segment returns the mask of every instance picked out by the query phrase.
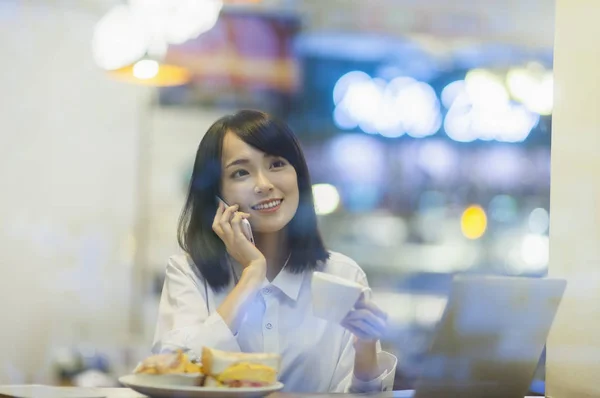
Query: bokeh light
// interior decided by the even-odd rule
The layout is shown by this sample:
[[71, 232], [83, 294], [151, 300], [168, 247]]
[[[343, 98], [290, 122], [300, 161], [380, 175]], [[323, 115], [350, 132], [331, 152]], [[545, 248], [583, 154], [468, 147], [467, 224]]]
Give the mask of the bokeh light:
[[530, 214], [528, 219], [528, 223], [529, 229], [532, 233], [541, 235], [546, 233], [548, 231], [549, 225], [550, 220], [548, 211], [543, 208], [535, 208]]
[[402, 218], [386, 212], [374, 213], [368, 215], [357, 217], [357, 221], [353, 228], [356, 235], [362, 237], [370, 244], [381, 247], [397, 247], [405, 242], [408, 232], [408, 228], [406, 222]]
[[442, 103], [446, 109], [450, 109], [454, 102], [459, 96], [459, 95], [465, 91], [465, 80], [459, 80], [453, 82], [449, 84], [442, 90], [441, 97]]
[[476, 69], [468, 72], [464, 81], [456, 81], [446, 86], [442, 92], [442, 101], [449, 109], [444, 121], [444, 128], [448, 136], [452, 139], [459, 142], [471, 142], [476, 140], [508, 142], [522, 142], [528, 137], [531, 131], [539, 123], [539, 114], [533, 113], [524, 106], [510, 102], [508, 92], [501, 78], [492, 72], [480, 69]]
[[133, 74], [135, 78], [142, 79], [150, 79], [156, 77], [159, 71], [159, 65], [157, 61], [153, 60], [149, 60], [145, 59], [146, 60], [141, 60], [135, 63], [133, 67]]
[[543, 115], [551, 115], [553, 108], [553, 101], [554, 81], [552, 71], [546, 70], [541, 64], [533, 63], [524, 68], [512, 68], [507, 74], [506, 79], [506, 83], [513, 98], [522, 103], [531, 111]]
[[463, 213], [461, 219], [461, 229], [464, 236], [469, 239], [476, 239], [481, 238], [484, 234], [487, 228], [487, 217], [485, 212], [482, 207], [476, 205], [472, 205], [467, 208]]
[[333, 99], [335, 106], [333, 117], [334, 122], [338, 128], [345, 130], [353, 129], [358, 126], [362, 131], [368, 134], [378, 134], [390, 138], [395, 138], [407, 134], [416, 138], [426, 137], [434, 134], [440, 129], [442, 121], [439, 102], [433, 88], [428, 84], [409, 77], [397, 77], [388, 82], [380, 78], [372, 78], [367, 74], [361, 71], [351, 71], [344, 75], [336, 82], [333, 92]]
[[419, 149], [417, 156], [417, 162], [420, 168], [439, 180], [449, 180], [452, 175], [456, 173], [456, 169], [459, 163], [458, 155], [450, 144], [446, 141], [431, 139], [433, 140], [423, 142]]
[[384, 147], [383, 143], [373, 137], [358, 134], [346, 134], [335, 137], [331, 142], [328, 149], [329, 156], [332, 160], [334, 171], [343, 181], [356, 183], [377, 182], [382, 181], [385, 177], [384, 173], [386, 168], [385, 164]]
[[112, 7], [95, 26], [92, 42], [92, 51], [96, 64], [106, 70], [116, 70], [132, 64], [146, 55], [162, 59], [166, 53], [169, 44], [181, 44], [213, 28], [218, 20], [223, 4], [222, 0], [182, 1], [129, 0], [126, 4], [118, 4]]
[[516, 220], [518, 207], [517, 202], [512, 196], [508, 195], [497, 195], [492, 198], [489, 204], [489, 210], [490, 218], [497, 222], [504, 223], [508, 223]]
[[337, 189], [335, 186], [328, 184], [314, 184], [312, 188], [313, 196], [314, 196], [315, 210], [318, 215], [326, 215], [334, 212], [338, 207], [340, 203], [340, 197]]
[[144, 26], [143, 21], [136, 15], [132, 11], [127, 5], [117, 5], [108, 12], [96, 25], [92, 41], [92, 51], [95, 61], [99, 67], [108, 70], [114, 70], [133, 63], [145, 55], [149, 42]]
[[468, 72], [465, 78], [465, 90], [471, 102], [483, 106], [492, 108], [502, 106], [508, 102], [509, 96], [507, 91], [501, 78], [490, 71], [483, 69], [475, 69]]
[[521, 255], [524, 262], [523, 272], [536, 272], [543, 271], [547, 266], [549, 259], [549, 238], [550, 237], [536, 234], [529, 234], [524, 237], [521, 248]]

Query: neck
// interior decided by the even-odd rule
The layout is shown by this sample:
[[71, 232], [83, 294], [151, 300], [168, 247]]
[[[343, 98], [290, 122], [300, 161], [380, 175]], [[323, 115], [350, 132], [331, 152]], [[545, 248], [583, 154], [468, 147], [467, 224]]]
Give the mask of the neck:
[[280, 230], [280, 232], [264, 234], [257, 233], [254, 237], [255, 239], [255, 243], [257, 247], [265, 257], [267, 262], [267, 280], [272, 281], [282, 269], [288, 257], [289, 253], [287, 249], [288, 246], [286, 233]]

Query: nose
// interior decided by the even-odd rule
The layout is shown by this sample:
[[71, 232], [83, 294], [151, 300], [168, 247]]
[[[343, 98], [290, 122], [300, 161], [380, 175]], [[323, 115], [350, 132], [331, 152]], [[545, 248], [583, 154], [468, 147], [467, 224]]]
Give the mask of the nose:
[[255, 193], [260, 194], [266, 193], [272, 191], [273, 191], [274, 187], [270, 180], [263, 174], [265, 173], [259, 173], [257, 177], [255, 188]]

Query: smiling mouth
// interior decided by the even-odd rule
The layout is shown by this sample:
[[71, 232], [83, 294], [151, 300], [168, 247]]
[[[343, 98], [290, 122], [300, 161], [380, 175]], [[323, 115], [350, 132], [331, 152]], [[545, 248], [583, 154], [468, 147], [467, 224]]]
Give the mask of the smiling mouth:
[[274, 199], [276, 200], [271, 200], [267, 202], [261, 203], [257, 205], [250, 207], [254, 210], [261, 211], [265, 211], [277, 209], [281, 204], [283, 200], [284, 199]]

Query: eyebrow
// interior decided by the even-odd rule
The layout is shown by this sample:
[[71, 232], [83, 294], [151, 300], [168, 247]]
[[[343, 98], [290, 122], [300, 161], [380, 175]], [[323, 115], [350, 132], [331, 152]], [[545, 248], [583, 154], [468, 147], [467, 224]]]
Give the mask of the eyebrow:
[[238, 159], [233, 161], [225, 166], [225, 168], [229, 168], [229, 167], [242, 164], [246, 164], [249, 163], [249, 160], [244, 158], [245, 159]]
[[[250, 160], [246, 158], [240, 158], [242, 159], [237, 159], [231, 162], [225, 166], [225, 169], [229, 168], [229, 167], [243, 164], [247, 164], [250, 163]], [[267, 154], [265, 152], [264, 157], [265, 158], [274, 157], [278, 157], [280, 156]]]

